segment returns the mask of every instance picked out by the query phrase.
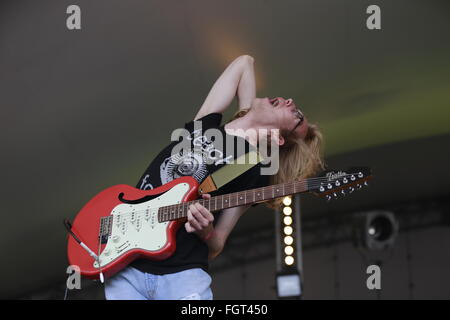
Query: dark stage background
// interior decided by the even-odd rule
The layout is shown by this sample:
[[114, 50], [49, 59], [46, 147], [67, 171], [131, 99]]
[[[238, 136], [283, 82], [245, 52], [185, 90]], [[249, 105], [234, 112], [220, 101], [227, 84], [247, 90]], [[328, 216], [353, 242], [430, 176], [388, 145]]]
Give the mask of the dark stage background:
[[[330, 168], [344, 169], [354, 165], [367, 165], [373, 169], [375, 176], [370, 187], [350, 197], [329, 203], [309, 195], [301, 196], [304, 249], [304, 299], [450, 299], [449, 171], [450, 115], [450, 2], [445, 0], [343, 1], [321, 0], [277, 1], [250, 0], [246, 1], [118, 1], [114, 0], [36, 1], [15, 0], [0, 2], [1, 178], [1, 238], [0, 297], [8, 299], [63, 299], [66, 275], [66, 233], [61, 221], [65, 217], [72, 218], [93, 195], [111, 185], [124, 183], [134, 185], [149, 162], [169, 140], [171, 132], [193, 118], [216, 79], [232, 60], [243, 54], [254, 56], [258, 97], [273, 96], [292, 97], [310, 119], [322, 127], [326, 140], [325, 156]], [[246, 213], [230, 236], [227, 250], [212, 264], [213, 288], [216, 299], [275, 299], [274, 212], [259, 206]], [[365, 263], [353, 246], [347, 230], [353, 214], [370, 210], [390, 210], [398, 216], [400, 232], [391, 256], [383, 264], [382, 289], [379, 295], [366, 289]], [[69, 292], [70, 299], [104, 299], [98, 283], [83, 281], [83, 290]], [[66, 9], [71, 3], [81, 7], [81, 30], [67, 30]], [[371, 3], [381, 7], [381, 30], [368, 30], [366, 9]], [[224, 118], [231, 116], [236, 107], [235, 101]]]

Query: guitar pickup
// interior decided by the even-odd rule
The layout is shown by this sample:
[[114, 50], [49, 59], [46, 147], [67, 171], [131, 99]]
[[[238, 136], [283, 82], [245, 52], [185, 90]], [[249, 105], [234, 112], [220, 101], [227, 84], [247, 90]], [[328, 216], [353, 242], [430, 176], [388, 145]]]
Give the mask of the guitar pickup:
[[103, 244], [107, 243], [112, 230], [113, 221], [112, 217], [102, 217], [101, 220], [100, 226], [99, 239], [100, 243]]
[[109, 234], [105, 234], [101, 235], [100, 239], [100, 243], [102, 244], [106, 244], [108, 242]]

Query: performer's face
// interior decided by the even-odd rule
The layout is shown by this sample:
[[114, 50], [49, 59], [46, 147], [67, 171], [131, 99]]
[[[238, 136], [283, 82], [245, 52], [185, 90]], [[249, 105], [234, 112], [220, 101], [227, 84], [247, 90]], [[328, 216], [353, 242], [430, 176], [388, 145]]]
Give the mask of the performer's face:
[[291, 135], [295, 138], [299, 138], [303, 139], [306, 135], [308, 127], [308, 123], [306, 118], [296, 105], [293, 99], [285, 99], [281, 97], [275, 98], [268, 98], [256, 99], [255, 103], [259, 112], [261, 117], [267, 117], [267, 120], [274, 126], [280, 129], [281, 134], [286, 138]]

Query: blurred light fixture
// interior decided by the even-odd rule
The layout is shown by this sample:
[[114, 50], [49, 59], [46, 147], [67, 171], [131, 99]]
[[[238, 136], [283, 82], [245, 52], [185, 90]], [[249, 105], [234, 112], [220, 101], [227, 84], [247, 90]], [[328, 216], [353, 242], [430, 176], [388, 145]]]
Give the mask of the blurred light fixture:
[[283, 220], [284, 224], [288, 226], [292, 224], [293, 220], [290, 216], [285, 216]]
[[290, 266], [294, 264], [295, 260], [294, 257], [293, 257], [289, 255], [288, 254], [285, 258], [285, 261], [286, 265]]
[[300, 265], [298, 260], [300, 260], [298, 249], [300, 246], [297, 238], [299, 229], [299, 220], [297, 220], [299, 215], [299, 209], [297, 206], [300, 200], [292, 201], [294, 200], [291, 196], [287, 196], [282, 199], [282, 205], [281, 212], [277, 211], [276, 227], [278, 231], [277, 242], [277, 293], [279, 298], [286, 299], [293, 298], [298, 300], [301, 296], [301, 280], [299, 267]]
[[292, 208], [290, 207], [284, 207], [283, 210], [283, 214], [286, 215], [291, 215], [292, 213]]
[[291, 266], [294, 264], [295, 260], [293, 256], [296, 251], [291, 246], [295, 241], [294, 234], [294, 230], [292, 226], [293, 222], [293, 217], [291, 216], [293, 211], [291, 206], [292, 204], [292, 196], [287, 196], [283, 198], [282, 202], [284, 206], [282, 211], [283, 211], [284, 216], [282, 220], [282, 231], [284, 235], [284, 242], [285, 246], [283, 251], [285, 255], [283, 260], [286, 266]]
[[293, 237], [289, 236], [286, 236], [284, 239], [284, 243], [289, 246], [293, 244], [294, 240]]
[[284, 250], [285, 254], [288, 255], [292, 255], [294, 251], [294, 248], [291, 246], [286, 246]]
[[293, 228], [289, 226], [285, 226], [287, 227], [284, 227], [284, 233], [287, 235], [292, 235], [293, 231]]
[[277, 274], [277, 294], [279, 298], [299, 298], [301, 294], [301, 282], [298, 272], [293, 274]]
[[355, 244], [369, 250], [385, 250], [393, 247], [397, 236], [399, 228], [397, 219], [395, 217], [394, 213], [387, 211], [371, 211], [366, 213], [360, 214], [355, 217], [354, 226], [354, 240]]
[[291, 196], [286, 196], [288, 197], [284, 197], [283, 202], [284, 205], [286, 206], [290, 206], [292, 202], [292, 200]]

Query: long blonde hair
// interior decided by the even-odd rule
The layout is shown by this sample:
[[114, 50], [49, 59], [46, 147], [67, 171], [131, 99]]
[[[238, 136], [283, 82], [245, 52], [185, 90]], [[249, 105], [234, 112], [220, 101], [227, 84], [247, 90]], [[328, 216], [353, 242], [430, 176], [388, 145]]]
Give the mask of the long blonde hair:
[[[279, 148], [279, 169], [277, 174], [271, 176], [270, 181], [271, 184], [278, 184], [301, 179], [305, 179], [314, 175], [325, 168], [325, 164], [323, 159], [322, 152], [323, 137], [317, 124], [308, 123], [308, 129], [304, 139], [296, 139], [291, 136], [285, 137], [286, 143]], [[266, 203], [267, 206], [274, 209], [280, 206], [282, 198], [277, 198]], [[245, 116], [251, 108], [238, 110], [230, 121]]]

